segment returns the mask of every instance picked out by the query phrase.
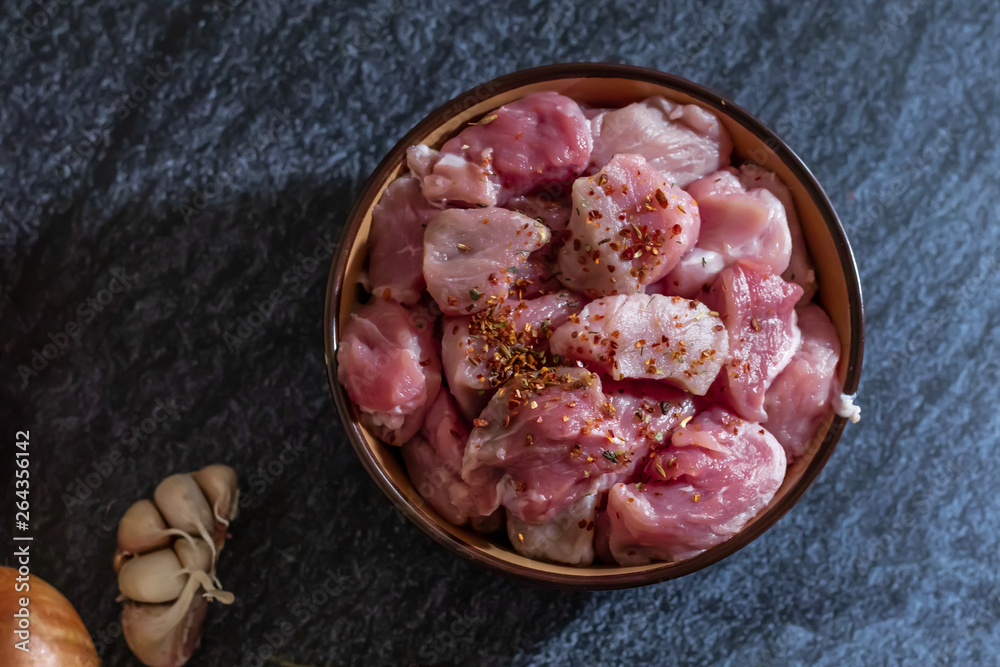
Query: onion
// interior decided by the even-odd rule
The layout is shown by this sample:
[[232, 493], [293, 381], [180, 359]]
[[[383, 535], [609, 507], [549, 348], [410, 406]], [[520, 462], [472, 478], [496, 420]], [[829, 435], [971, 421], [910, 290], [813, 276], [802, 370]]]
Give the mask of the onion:
[[[25, 581], [16, 581], [20, 576], [17, 570], [0, 566], [0, 657], [0, 665], [14, 665], [26, 667], [93, 667], [101, 664], [86, 627], [69, 601], [54, 588], [35, 575], [28, 575]], [[20, 651], [14, 644], [23, 640], [16, 634], [19, 619], [14, 616], [21, 608], [20, 601], [21, 597], [29, 600], [28, 652]], [[26, 590], [16, 590], [26, 585]]]

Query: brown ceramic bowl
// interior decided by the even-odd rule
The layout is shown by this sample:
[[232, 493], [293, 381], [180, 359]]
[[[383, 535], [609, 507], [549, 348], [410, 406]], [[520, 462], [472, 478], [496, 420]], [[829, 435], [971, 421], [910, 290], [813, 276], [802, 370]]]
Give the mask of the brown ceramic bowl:
[[357, 279], [365, 264], [372, 208], [387, 185], [405, 170], [405, 149], [419, 142], [437, 148], [469, 122], [498, 107], [535, 91], [556, 91], [591, 106], [618, 107], [656, 94], [684, 104], [697, 104], [716, 113], [731, 134], [737, 158], [752, 161], [776, 173], [791, 190], [821, 286], [817, 298], [836, 326], [843, 350], [839, 370], [845, 393], [852, 394], [857, 390], [863, 355], [863, 302], [857, 269], [845, 232], [826, 195], [805, 165], [774, 133], [748, 112], [705, 88], [675, 76], [643, 68], [622, 65], [582, 63], [554, 65], [516, 72], [483, 84], [436, 109], [400, 140], [368, 179], [346, 221], [337, 256], [333, 260], [327, 288], [324, 322], [325, 353], [329, 382], [339, 414], [359, 458], [383, 492], [414, 524], [454, 553], [501, 572], [535, 582], [576, 589], [607, 589], [646, 585], [689, 574], [725, 558], [761, 535], [794, 505], [826, 464], [847, 422], [830, 412], [804, 456], [791, 466], [772, 502], [750, 523], [729, 540], [685, 561], [629, 567], [602, 565], [575, 567], [546, 563], [522, 557], [513, 551], [504, 536], [495, 540], [448, 523], [423, 500], [411, 484], [396, 448], [383, 444], [361, 426], [355, 409], [337, 378], [336, 351], [344, 322], [358, 301]]

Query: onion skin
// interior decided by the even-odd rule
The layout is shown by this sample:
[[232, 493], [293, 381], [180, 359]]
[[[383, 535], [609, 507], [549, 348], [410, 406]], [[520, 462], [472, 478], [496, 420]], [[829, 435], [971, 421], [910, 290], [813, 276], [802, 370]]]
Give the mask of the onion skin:
[[[0, 664], [22, 667], [93, 667], [101, 664], [87, 629], [71, 603], [57, 590], [35, 575], [29, 575], [29, 591], [15, 591], [15, 582], [18, 572], [12, 568], [0, 567], [0, 660]], [[19, 600], [22, 596], [29, 598], [30, 628], [29, 653], [19, 650], [13, 645], [19, 640], [13, 633], [16, 628], [13, 614], [20, 609]]]

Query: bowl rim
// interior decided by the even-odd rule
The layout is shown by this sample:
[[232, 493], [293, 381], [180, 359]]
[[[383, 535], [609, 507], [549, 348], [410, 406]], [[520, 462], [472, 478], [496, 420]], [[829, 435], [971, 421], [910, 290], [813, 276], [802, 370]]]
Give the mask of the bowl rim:
[[691, 558], [646, 570], [594, 575], [581, 568], [579, 575], [552, 572], [513, 563], [475, 549], [416, 510], [379, 465], [367, 446], [352, 405], [337, 377], [336, 357], [339, 328], [337, 319], [349, 255], [358, 234], [364, 211], [374, 204], [374, 187], [405, 158], [405, 149], [447, 120], [465, 100], [475, 97], [480, 89], [488, 87], [490, 99], [518, 87], [562, 79], [622, 78], [660, 85], [685, 94], [717, 113], [729, 116], [765, 143], [793, 174], [816, 205], [828, 229], [837, 252], [846, 284], [850, 318], [851, 347], [846, 356], [844, 392], [851, 395], [857, 391], [862, 365], [864, 346], [864, 305], [858, 269], [846, 232], [830, 201], [809, 168], [776, 133], [754, 115], [709, 88], [675, 75], [643, 67], [625, 64], [573, 62], [522, 69], [490, 80], [463, 92], [431, 111], [396, 143], [364, 182], [345, 220], [328, 278], [323, 315], [325, 357], [328, 383], [341, 421], [356, 454], [371, 477], [396, 508], [422, 531], [456, 555], [515, 578], [539, 584], [575, 590], [618, 589], [653, 584], [690, 574], [724, 559], [760, 537], [797, 503], [825, 466], [837, 444], [848, 420], [835, 416], [822, 443], [797, 482], [771, 508], [730, 539]]

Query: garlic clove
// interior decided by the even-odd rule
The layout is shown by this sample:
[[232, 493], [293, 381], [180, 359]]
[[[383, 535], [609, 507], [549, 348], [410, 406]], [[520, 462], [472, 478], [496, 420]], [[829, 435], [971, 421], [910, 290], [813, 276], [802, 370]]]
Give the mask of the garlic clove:
[[168, 524], [173, 528], [199, 535], [212, 547], [213, 560], [217, 555], [216, 545], [208, 529], [214, 526], [214, 516], [206, 498], [191, 474], [176, 474], [164, 479], [157, 487], [154, 493], [154, 499], [157, 507]]
[[192, 571], [201, 571], [210, 572], [214, 566], [212, 550], [208, 543], [199, 538], [194, 538], [191, 542], [183, 540], [177, 540], [173, 546], [175, 552], [183, 568]]
[[200, 643], [200, 630], [209, 602], [197, 593], [200, 586], [198, 582], [189, 578], [182, 594], [172, 605], [162, 604], [155, 605], [126, 602], [122, 617], [122, 623], [125, 639], [133, 653], [148, 667], [179, 667], [187, 662]]
[[117, 573], [129, 557], [158, 549], [169, 545], [175, 535], [191, 541], [191, 536], [186, 532], [168, 527], [155, 504], [149, 500], [140, 500], [129, 507], [118, 526], [118, 549], [115, 556], [114, 566]]
[[191, 474], [204, 493], [212, 507], [215, 519], [222, 524], [227, 527], [237, 514], [238, 507], [237, 502], [239, 497], [238, 480], [236, 472], [231, 467], [219, 464], [213, 464]]
[[172, 537], [166, 533], [167, 526], [156, 507], [150, 500], [140, 500], [129, 507], [120, 521], [118, 528], [118, 544], [120, 550], [134, 554], [154, 550], [168, 545]]
[[113, 563], [113, 567], [115, 574], [119, 573], [123, 565], [129, 560], [134, 557], [134, 553], [126, 552], [119, 548], [116, 551]]
[[124, 597], [138, 602], [153, 603], [161, 603], [174, 601], [183, 593], [187, 579], [180, 560], [173, 549], [162, 549], [131, 558], [123, 565], [118, 576], [119, 590]]

